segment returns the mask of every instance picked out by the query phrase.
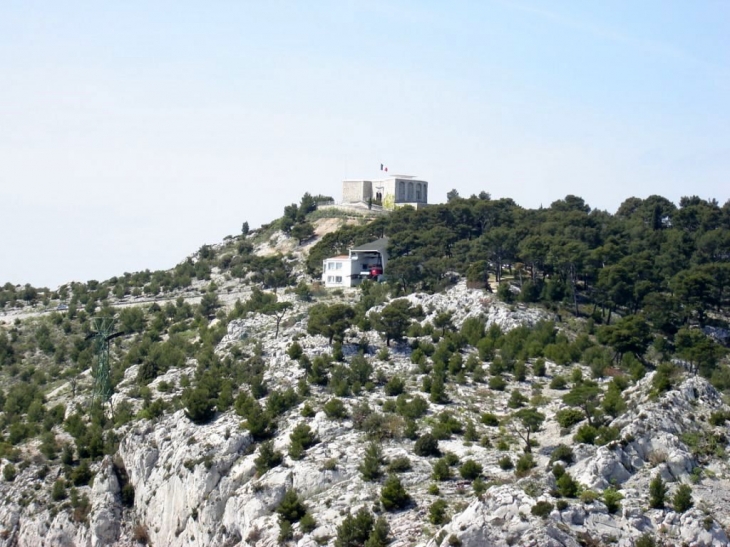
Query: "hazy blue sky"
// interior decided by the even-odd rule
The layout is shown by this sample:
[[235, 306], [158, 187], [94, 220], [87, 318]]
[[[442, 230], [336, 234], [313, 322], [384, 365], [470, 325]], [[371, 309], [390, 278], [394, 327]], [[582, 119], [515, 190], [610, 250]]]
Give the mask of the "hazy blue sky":
[[238, 232], [244, 219], [254, 226], [271, 220], [306, 191], [339, 196], [342, 177], [375, 177], [381, 161], [394, 172], [416, 174], [430, 181], [430, 201], [442, 201], [452, 187], [465, 196], [485, 189], [495, 197], [511, 197], [526, 208], [546, 205], [570, 193], [584, 197], [591, 206], [614, 211], [626, 197], [661, 194], [675, 201], [685, 194], [727, 201], [730, 193], [730, 9], [728, 1], [557, 2], [480, 0], [471, 2], [365, 0], [361, 1], [99, 2], [2, 0], [0, 16], [0, 281], [52, 286], [71, 280], [102, 279], [130, 270], [169, 268], [200, 246]]

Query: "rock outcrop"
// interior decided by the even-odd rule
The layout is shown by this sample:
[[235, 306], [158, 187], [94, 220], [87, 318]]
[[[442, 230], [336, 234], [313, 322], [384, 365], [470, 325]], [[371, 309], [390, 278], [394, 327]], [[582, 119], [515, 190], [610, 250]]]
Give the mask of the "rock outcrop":
[[[599, 447], [574, 443], [571, 433], [557, 427], [554, 414], [566, 406], [544, 378], [511, 379], [507, 391], [490, 390], [483, 384], [467, 382], [450, 386], [451, 405], [438, 405], [427, 401], [429, 426], [440, 420], [444, 411], [475, 427], [486, 443], [454, 437], [440, 440], [440, 449], [463, 462], [470, 458], [482, 466], [486, 490], [476, 495], [469, 481], [453, 480], [440, 482], [438, 495], [430, 488], [434, 458], [414, 455], [413, 440], [400, 435], [381, 435], [384, 459], [409, 458], [410, 468], [399, 475], [413, 502], [406, 510], [387, 514], [394, 546], [420, 545], [572, 547], [605, 544], [629, 547], [645, 534], [671, 545], [713, 546], [730, 544], [724, 529], [730, 527], [730, 487], [727, 461], [713, 454], [701, 454], [689, 441], [712, 437], [718, 455], [727, 445], [728, 427], [711, 425], [710, 414], [730, 411], [714, 388], [705, 380], [691, 376], [662, 395], [651, 395], [651, 374], [623, 393], [628, 409], [610, 424], [619, 431], [616, 440]], [[321, 408], [333, 395], [315, 386], [308, 402], [315, 411], [302, 416], [303, 402], [280, 416], [272, 446], [283, 453], [283, 463], [258, 476], [255, 463], [259, 448], [233, 409], [219, 414], [209, 424], [195, 425], [181, 408], [154, 420], [140, 420], [119, 428], [119, 450], [95, 465], [92, 485], [78, 485], [70, 499], [51, 499], [51, 488], [63, 472], [59, 463], [42, 472], [30, 449], [15, 481], [0, 483], [0, 547], [149, 545], [174, 547], [251, 545], [280, 546], [278, 517], [275, 511], [288, 489], [296, 489], [317, 523], [306, 533], [298, 523], [293, 526], [293, 541], [301, 547], [334, 544], [337, 528], [348, 513], [378, 505], [381, 484], [364, 480], [358, 470], [367, 440], [354, 415], [359, 404], [383, 413], [396, 404], [376, 388], [362, 387], [357, 396], [343, 400], [348, 417], [330, 419]], [[291, 320], [278, 338], [273, 335], [273, 318], [254, 314], [232, 321], [215, 352], [222, 358], [241, 345], [259, 343], [266, 365], [263, 378], [270, 389], [295, 388], [306, 372], [285, 352], [295, 337], [310, 358], [332, 351], [324, 337], [306, 335], [306, 306], [287, 295], [292, 305]], [[466, 318], [479, 316], [505, 331], [551, 318], [543, 309], [505, 305], [484, 292], [470, 290], [461, 283], [440, 295], [413, 294], [406, 298], [425, 309], [424, 325], [442, 311], [450, 312], [457, 329]], [[500, 429], [481, 424], [481, 413], [489, 411], [504, 419], [513, 410], [508, 403], [511, 389], [536, 398], [547, 418], [545, 427], [535, 434], [534, 467], [519, 478], [500, 461], [506, 456], [516, 462], [523, 454], [523, 445], [514, 434], [514, 424], [505, 419]], [[383, 344], [376, 332], [352, 332], [343, 349], [348, 358], [359, 349], [355, 342], [368, 341], [371, 352], [368, 356], [380, 378], [406, 377], [410, 394], [419, 393], [424, 375], [412, 361], [409, 344], [392, 347], [386, 361], [374, 355]], [[674, 494], [679, 483], [692, 483], [694, 507], [684, 513], [648, 508], [649, 481], [659, 473]], [[564, 467], [590, 496], [558, 499], [549, 456], [558, 444], [572, 445], [576, 460]], [[305, 421], [320, 440], [300, 460], [287, 455], [293, 428]], [[115, 406], [131, 400], [136, 411], [142, 403], [132, 397], [137, 370], [135, 366], [129, 368], [113, 400]], [[149, 385], [179, 385], [184, 375], [194, 376], [194, 361], [182, 368], [172, 369]], [[448, 501], [450, 521], [443, 526], [429, 523], [429, 508], [438, 498]], [[612, 485], [623, 497], [619, 508], [610, 512], [600, 494]], [[158, 394], [167, 404], [180, 408], [176, 393]], [[548, 375], [562, 373], [563, 367], [547, 362]], [[543, 511], [532, 510], [541, 502]]]

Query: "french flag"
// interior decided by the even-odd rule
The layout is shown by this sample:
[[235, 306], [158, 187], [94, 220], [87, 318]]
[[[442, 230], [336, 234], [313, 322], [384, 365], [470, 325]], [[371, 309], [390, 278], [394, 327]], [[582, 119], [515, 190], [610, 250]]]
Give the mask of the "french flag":
[[380, 170], [383, 171], [388, 172], [388, 167], [381, 163], [380, 166]]

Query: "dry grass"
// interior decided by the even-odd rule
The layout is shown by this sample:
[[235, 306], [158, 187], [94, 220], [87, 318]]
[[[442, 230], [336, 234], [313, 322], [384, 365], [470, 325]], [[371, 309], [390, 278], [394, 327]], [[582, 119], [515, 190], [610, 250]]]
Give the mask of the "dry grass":
[[655, 450], [648, 454], [648, 460], [650, 464], [654, 467], [658, 465], [667, 461], [668, 456], [666, 452], [662, 450]]
[[146, 526], [142, 524], [138, 524], [134, 527], [132, 535], [133, 540], [140, 544], [145, 545], [149, 544], [150, 538]]

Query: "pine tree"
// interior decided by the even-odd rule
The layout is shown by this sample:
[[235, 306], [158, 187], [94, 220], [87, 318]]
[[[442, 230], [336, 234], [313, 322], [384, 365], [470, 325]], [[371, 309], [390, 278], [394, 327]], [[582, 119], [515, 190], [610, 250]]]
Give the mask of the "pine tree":
[[434, 374], [430, 389], [430, 400], [435, 403], [439, 404], [443, 404], [448, 402], [448, 398], [446, 394], [444, 382], [443, 375], [439, 374]]
[[557, 481], [557, 485], [558, 491], [561, 496], [565, 497], [572, 498], [576, 497], [578, 489], [578, 485], [575, 480], [571, 477], [569, 473], [565, 472]]
[[399, 478], [391, 474], [385, 482], [381, 491], [381, 503], [386, 510], [391, 511], [404, 508], [410, 501], [410, 497], [404, 488]]
[[368, 540], [365, 544], [365, 547], [385, 547], [388, 543], [388, 537], [390, 530], [387, 520], [382, 515], [376, 521]]
[[361, 508], [355, 515], [349, 514], [343, 521], [337, 529], [337, 536], [335, 540], [335, 547], [358, 547], [364, 544], [368, 539], [373, 531], [374, 521], [372, 514], [366, 508]]
[[66, 491], [66, 487], [64, 479], [57, 479], [54, 483], [52, 490], [51, 497], [53, 501], [59, 501], [67, 497]]
[[515, 389], [511, 392], [511, 395], [508, 401], [508, 407], [514, 409], [522, 408], [528, 400], [519, 390]]
[[470, 419], [467, 423], [464, 435], [464, 440], [470, 442], [475, 442], [479, 440], [479, 436], [476, 430], [475, 424]]
[[672, 500], [674, 511], [678, 513], [682, 513], [693, 507], [692, 490], [690, 486], [686, 484], [681, 484], [678, 488]]
[[262, 475], [274, 467], [278, 466], [282, 461], [282, 454], [278, 451], [274, 450], [272, 441], [267, 441], [262, 443], [259, 450], [259, 454], [254, 461], [258, 475]]
[[442, 499], [437, 499], [429, 508], [429, 521], [433, 524], [437, 526], [443, 525], [449, 520], [446, 513], [447, 506], [447, 502]]
[[292, 524], [297, 522], [307, 513], [307, 508], [300, 499], [297, 493], [294, 489], [290, 489], [285, 492], [283, 499], [276, 510], [282, 520], [287, 521]]
[[438, 441], [431, 433], [426, 433], [417, 439], [414, 446], [414, 453], [419, 456], [425, 457], [432, 456], [439, 456], [440, 452], [439, 448]]
[[289, 455], [294, 459], [297, 460], [302, 458], [306, 449], [318, 443], [319, 441], [317, 437], [306, 423], [299, 423], [294, 429], [290, 435], [291, 444], [288, 451]]
[[448, 464], [445, 459], [441, 458], [435, 462], [433, 466], [431, 478], [437, 481], [448, 481], [451, 477], [451, 470]]
[[365, 458], [358, 468], [364, 480], [369, 481], [374, 481], [382, 476], [381, 464], [383, 460], [382, 451], [378, 445], [374, 443], [370, 443], [366, 449], [365, 454]]
[[650, 482], [649, 489], [649, 507], [656, 509], [663, 509], [664, 507], [667, 490], [666, 483], [662, 480], [661, 475], [657, 474], [654, 479]]

